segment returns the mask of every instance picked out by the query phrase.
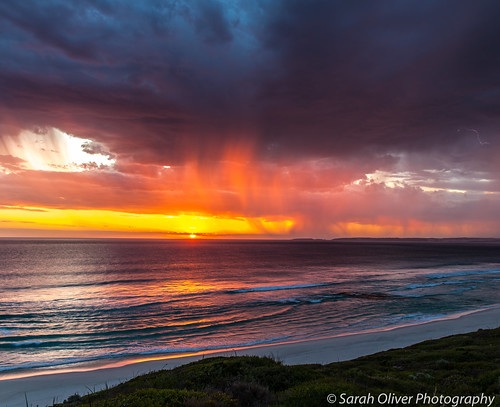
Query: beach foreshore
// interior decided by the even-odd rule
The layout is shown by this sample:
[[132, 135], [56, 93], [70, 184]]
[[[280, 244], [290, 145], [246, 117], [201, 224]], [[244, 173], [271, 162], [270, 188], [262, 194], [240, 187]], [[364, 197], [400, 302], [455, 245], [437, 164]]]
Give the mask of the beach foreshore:
[[271, 356], [287, 364], [309, 364], [316, 363], [323, 364], [340, 361], [348, 360], [386, 350], [408, 346], [429, 339], [435, 339], [455, 334], [465, 333], [483, 329], [500, 327], [500, 307], [453, 315], [440, 319], [428, 321], [417, 324], [356, 333], [326, 338], [256, 346], [243, 348], [209, 351], [187, 354], [167, 354], [148, 357], [122, 360], [103, 361], [59, 369], [33, 370], [0, 375], [0, 407], [25, 407], [27, 401], [29, 406], [44, 406], [59, 402], [76, 393], [82, 395], [124, 382], [142, 374], [166, 368], [171, 368], [207, 357], [244, 355]]

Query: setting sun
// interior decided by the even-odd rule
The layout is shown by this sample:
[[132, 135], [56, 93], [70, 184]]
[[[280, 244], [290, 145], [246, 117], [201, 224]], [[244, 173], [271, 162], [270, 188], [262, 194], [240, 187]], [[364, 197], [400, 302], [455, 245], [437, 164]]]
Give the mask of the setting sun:
[[196, 238], [196, 234], [190, 234], [189, 238], [190, 237], [192, 239]]

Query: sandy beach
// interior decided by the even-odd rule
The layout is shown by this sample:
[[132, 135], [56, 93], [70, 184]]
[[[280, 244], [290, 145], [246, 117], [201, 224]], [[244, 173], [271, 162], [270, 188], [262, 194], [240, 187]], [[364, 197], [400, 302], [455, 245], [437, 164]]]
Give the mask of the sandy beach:
[[61, 402], [70, 395], [77, 393], [82, 395], [124, 382], [136, 376], [160, 369], [171, 368], [206, 357], [244, 355], [271, 356], [280, 360], [287, 364], [328, 363], [346, 360], [394, 348], [400, 348], [426, 340], [500, 326], [500, 307], [463, 314], [457, 314], [445, 319], [435, 320], [416, 325], [399, 327], [387, 330], [366, 332], [321, 339], [209, 352], [181, 355], [156, 355], [152, 359], [115, 361], [111, 364], [90, 365], [68, 368], [62, 371], [36, 371], [24, 372], [25, 377], [6, 375], [0, 376], [0, 407], [26, 406], [26, 399], [30, 406], [43, 406], [50, 405], [54, 402]]

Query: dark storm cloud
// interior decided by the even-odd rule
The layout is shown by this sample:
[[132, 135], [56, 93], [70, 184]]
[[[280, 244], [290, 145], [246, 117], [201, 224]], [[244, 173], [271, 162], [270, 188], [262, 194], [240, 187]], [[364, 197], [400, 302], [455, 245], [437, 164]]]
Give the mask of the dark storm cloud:
[[230, 25], [224, 16], [221, 4], [213, 1], [201, 1], [198, 3], [199, 9], [199, 14], [195, 20], [196, 31], [200, 34], [207, 43], [225, 43], [231, 41], [233, 38]]
[[85, 7], [66, 2], [5, 2], [0, 5], [5, 36], [2, 42], [2, 59], [0, 63], [0, 80], [3, 126], [25, 127], [34, 126], [53, 126], [76, 135], [106, 142], [119, 153], [136, 155], [138, 160], [147, 161], [169, 153], [170, 159], [182, 157], [185, 144], [211, 144], [221, 142], [229, 132], [244, 98], [237, 92], [247, 92], [246, 75], [253, 68], [251, 38], [232, 41], [232, 25], [244, 25], [235, 14], [229, 22], [220, 2], [202, 2], [197, 6], [173, 2], [167, 4], [134, 2], [125, 3], [97, 2], [87, 3]]
[[498, 95], [500, 60], [490, 57], [500, 50], [500, 28], [497, 24], [500, 8], [496, 2], [481, 2], [474, 5], [464, 2], [313, 2], [287, 1], [269, 23], [266, 32], [266, 46], [279, 56], [280, 74], [267, 82], [260, 95], [262, 103], [266, 104], [265, 125], [270, 133], [281, 133], [283, 144], [303, 145], [303, 137], [314, 133], [316, 143], [307, 144], [313, 148], [321, 147], [330, 151], [363, 149], [364, 146], [395, 150], [439, 148], [466, 136], [455, 131], [465, 123], [475, 123], [491, 132], [500, 123], [494, 113]]
[[500, 59], [495, 57], [500, 50], [500, 5], [496, 2], [438, 1], [358, 1], [204, 2], [132, 2], [93, 1], [79, 2], [53, 1], [7, 1], [0, 4], [2, 34], [0, 67], [1, 117], [5, 133], [32, 126], [50, 126], [106, 144], [111, 151], [144, 162], [180, 162], [188, 156], [187, 149], [199, 159], [209, 158], [229, 142], [249, 139], [261, 156], [270, 159], [307, 156], [340, 157], [351, 155], [372, 158], [378, 155], [432, 151], [448, 156], [451, 150], [458, 162], [474, 160], [464, 146], [475, 137], [457, 128], [478, 128], [490, 142], [489, 149], [496, 152], [500, 92]]

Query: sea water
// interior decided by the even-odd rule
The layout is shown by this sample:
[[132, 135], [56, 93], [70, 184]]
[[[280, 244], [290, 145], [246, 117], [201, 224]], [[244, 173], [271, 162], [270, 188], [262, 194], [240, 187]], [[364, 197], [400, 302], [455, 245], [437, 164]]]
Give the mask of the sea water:
[[500, 305], [500, 242], [496, 241], [327, 241], [115, 240], [5, 240], [0, 240], [0, 374], [33, 367], [65, 366], [80, 362], [165, 353], [237, 348], [245, 346], [333, 336], [347, 333], [420, 323], [454, 314]]

